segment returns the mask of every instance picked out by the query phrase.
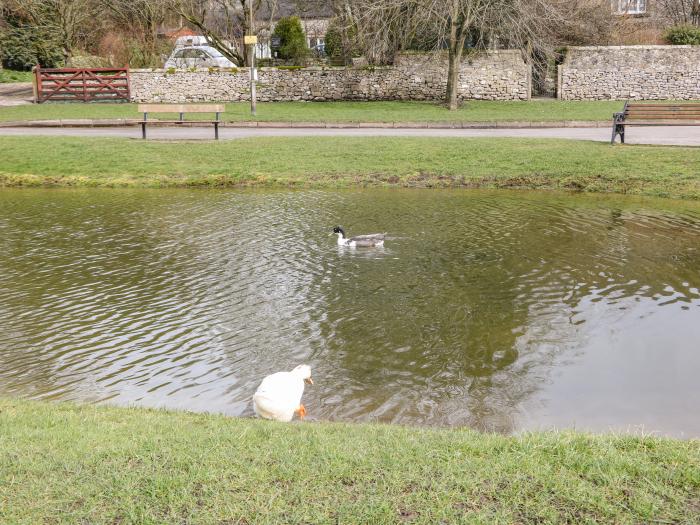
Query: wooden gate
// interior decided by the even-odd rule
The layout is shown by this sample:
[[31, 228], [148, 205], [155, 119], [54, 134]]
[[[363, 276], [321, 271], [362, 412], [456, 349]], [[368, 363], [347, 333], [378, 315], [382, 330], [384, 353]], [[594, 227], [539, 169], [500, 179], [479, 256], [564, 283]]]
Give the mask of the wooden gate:
[[37, 65], [35, 69], [36, 81], [36, 102], [41, 103], [48, 100], [57, 101], [80, 101], [84, 102], [103, 101], [129, 101], [129, 75], [128, 68], [74, 68], [44, 69]]

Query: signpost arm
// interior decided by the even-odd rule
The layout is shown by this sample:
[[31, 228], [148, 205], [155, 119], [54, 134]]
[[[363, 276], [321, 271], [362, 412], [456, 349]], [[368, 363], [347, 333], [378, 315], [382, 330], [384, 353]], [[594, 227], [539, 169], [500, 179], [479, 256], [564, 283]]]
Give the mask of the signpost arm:
[[[250, 79], [251, 113], [254, 117], [256, 114], [256, 90], [255, 57], [255, 45], [254, 38], [251, 38], [250, 51], [250, 59], [249, 63], [250, 67]], [[249, 0], [249, 35], [255, 35], [253, 24], [254, 24], [253, 11], [253, 6], [254, 0]]]

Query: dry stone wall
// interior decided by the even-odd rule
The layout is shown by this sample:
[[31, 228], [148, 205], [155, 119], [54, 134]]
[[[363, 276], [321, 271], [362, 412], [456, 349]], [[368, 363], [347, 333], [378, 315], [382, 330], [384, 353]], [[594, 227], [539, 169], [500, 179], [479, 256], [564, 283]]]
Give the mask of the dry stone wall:
[[625, 100], [700, 99], [700, 46], [596, 46], [594, 47], [573, 47], [568, 49], [564, 62], [558, 67], [558, 98], [565, 100]]
[[[405, 100], [439, 100], [445, 97], [447, 60], [445, 56], [405, 55], [399, 58], [394, 66], [354, 68], [313, 67], [298, 69], [262, 68], [258, 70], [257, 97], [258, 101]], [[214, 101], [249, 101], [249, 69], [243, 68], [234, 71], [201, 71], [130, 70], [131, 97], [133, 101], [170, 103]], [[522, 100], [530, 98], [531, 68], [523, 61], [520, 51], [500, 49], [463, 60], [460, 74], [459, 95], [461, 99], [507, 100]]]

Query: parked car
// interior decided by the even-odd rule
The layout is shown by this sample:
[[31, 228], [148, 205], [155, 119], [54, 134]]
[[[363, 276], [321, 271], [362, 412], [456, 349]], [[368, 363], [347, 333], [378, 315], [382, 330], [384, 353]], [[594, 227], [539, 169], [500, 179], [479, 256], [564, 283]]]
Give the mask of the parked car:
[[175, 42], [175, 47], [178, 48], [188, 47], [195, 46], [206, 46], [210, 45], [210, 43], [205, 36], [197, 35], [190, 35], [186, 36], [178, 37]]
[[313, 56], [320, 58], [322, 58], [326, 56], [325, 49], [325, 43], [320, 43], [311, 47], [310, 50]]
[[178, 68], [182, 69], [195, 67], [198, 68], [205, 68], [212, 67], [227, 68], [236, 67], [236, 64], [225, 57], [216, 49], [210, 46], [188, 46], [175, 49], [165, 63], [164, 68]]

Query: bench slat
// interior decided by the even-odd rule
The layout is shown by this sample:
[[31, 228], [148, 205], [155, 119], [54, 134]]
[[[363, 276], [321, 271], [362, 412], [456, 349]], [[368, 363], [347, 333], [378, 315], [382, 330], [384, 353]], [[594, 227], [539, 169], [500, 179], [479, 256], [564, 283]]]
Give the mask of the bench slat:
[[674, 119], [695, 118], [696, 116], [700, 116], [700, 113], [693, 114], [680, 114], [676, 115], [672, 114], [641, 114], [625, 115], [625, 118], [628, 119], [651, 118], [649, 119], [659, 118]]
[[627, 112], [689, 112], [700, 111], [700, 106], [684, 108], [680, 107], [676, 107], [670, 106], [672, 107], [661, 108], [663, 107], [642, 108], [642, 107], [627, 108]]
[[150, 125], [167, 124], [200, 124], [204, 123], [211, 124], [217, 123], [219, 124], [223, 124], [223, 122], [214, 120], [180, 120], [152, 119], [154, 120], [148, 119], [150, 120], [138, 120], [132, 121], [138, 123], [145, 123]]
[[696, 113], [700, 112], [700, 108], [688, 109], [678, 109], [674, 108], [670, 109], [638, 109], [628, 110], [624, 113], [629, 114], [645, 113], [654, 114], [679, 114]]
[[625, 121], [624, 125], [634, 125], [657, 126], [695, 126], [700, 125], [700, 118], [696, 119], [688, 120], [681, 121], [668, 119], [648, 120], [631, 120]]
[[225, 112], [225, 104], [138, 104], [138, 112], [149, 113], [221, 113]]
[[650, 103], [638, 104], [629, 104], [628, 102], [627, 107], [630, 108], [646, 108], [644, 107], [652, 108], [656, 108], [663, 107], [661, 108], [670, 107], [700, 107], [700, 103], [677, 103], [655, 104]]
[[700, 118], [700, 113], [696, 113], [694, 114], [673, 115], [667, 114], [663, 115], [645, 114], [626, 115], [626, 119], [678, 119], [680, 120], [685, 119], [689, 119]]
[[628, 107], [626, 111], [662, 111], [666, 110], [671, 111], [692, 111], [700, 109], [700, 106], [685, 106], [687, 107], [679, 106], [668, 106], [664, 107], [658, 106], [654, 106], [652, 107]]
[[628, 107], [627, 113], [691, 113], [700, 111], [700, 107], [696, 108], [635, 108], [629, 109]]

